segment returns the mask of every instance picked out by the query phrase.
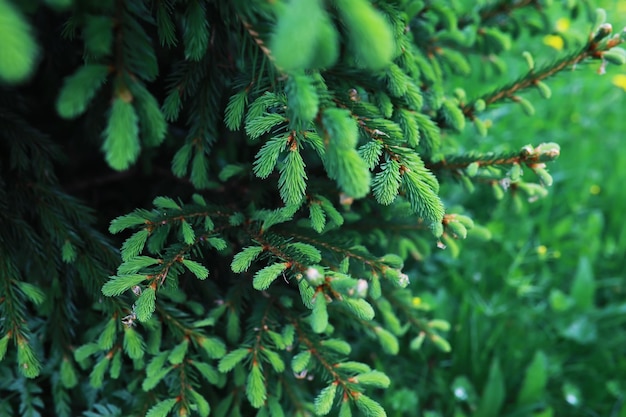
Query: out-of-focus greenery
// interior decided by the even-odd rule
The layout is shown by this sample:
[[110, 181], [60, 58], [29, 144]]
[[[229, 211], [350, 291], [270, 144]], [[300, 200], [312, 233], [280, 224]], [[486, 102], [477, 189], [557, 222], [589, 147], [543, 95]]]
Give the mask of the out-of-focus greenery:
[[[599, 63], [560, 74], [548, 82], [553, 93], [548, 101], [536, 94], [529, 96], [536, 110], [536, 117], [527, 117], [517, 105], [501, 106], [490, 113], [492, 125], [487, 138], [476, 138], [475, 143], [484, 148], [518, 149], [525, 144], [552, 141], [561, 144], [561, 158], [550, 168], [555, 180], [549, 196], [530, 204], [522, 204], [509, 194], [496, 204], [490, 188], [478, 189], [468, 197], [460, 191], [458, 204], [474, 210], [474, 217], [491, 231], [492, 239], [486, 242], [468, 239], [456, 259], [437, 255], [434, 263], [425, 265], [424, 279], [431, 288], [418, 302], [434, 306], [432, 316], [450, 321], [452, 353], [444, 354], [427, 345], [415, 359], [416, 367], [410, 379], [417, 385], [400, 387], [388, 393], [398, 416], [510, 417], [591, 416], [625, 417], [626, 411], [626, 180], [626, 70], [608, 65], [603, 76]], [[626, 1], [606, 1], [602, 3], [614, 23], [616, 32], [626, 25]], [[591, 24], [581, 21], [559, 20], [554, 37], [575, 35], [590, 30]], [[557, 56], [559, 42], [547, 37], [543, 45], [518, 43], [511, 56], [526, 50], [536, 52], [550, 50]], [[472, 144], [471, 130], [459, 143]], [[515, 58], [506, 58], [515, 72]], [[485, 210], [485, 205], [494, 206], [492, 214]], [[520, 69], [526, 64], [519, 57]]]

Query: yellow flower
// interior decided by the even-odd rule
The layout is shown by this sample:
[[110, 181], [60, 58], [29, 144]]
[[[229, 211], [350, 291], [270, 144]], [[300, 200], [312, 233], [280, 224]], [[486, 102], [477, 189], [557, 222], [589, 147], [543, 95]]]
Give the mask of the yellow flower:
[[612, 83], [619, 88], [624, 89], [622, 90], [626, 91], [626, 74], [616, 74], [612, 79]]
[[546, 246], [545, 245], [541, 245], [536, 248], [537, 253], [541, 256], [545, 255], [547, 252], [548, 251]]
[[568, 30], [570, 26], [570, 20], [566, 18], [561, 18], [556, 21], [556, 30], [559, 32], [564, 32]]
[[553, 48], [558, 50], [562, 50], [564, 46], [564, 42], [563, 38], [559, 35], [546, 35], [543, 39], [544, 44], [545, 44], [552, 47]]
[[420, 306], [422, 302], [421, 298], [419, 297], [413, 297], [412, 302], [413, 306], [416, 307]]

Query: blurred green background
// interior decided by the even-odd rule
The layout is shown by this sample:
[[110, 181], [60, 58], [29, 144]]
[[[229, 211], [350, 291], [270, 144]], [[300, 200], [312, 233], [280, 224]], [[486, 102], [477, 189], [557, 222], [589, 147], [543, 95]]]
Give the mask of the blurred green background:
[[[446, 249], [427, 262], [421, 278], [430, 289], [423, 294], [424, 302], [435, 306], [431, 316], [449, 321], [452, 353], [444, 354], [429, 345], [416, 356], [415, 386], [396, 387], [388, 395], [397, 416], [513, 417], [586, 416], [626, 417], [626, 203], [626, 68], [607, 65], [605, 74], [601, 75], [599, 61], [564, 71], [547, 82], [554, 94], [546, 101], [536, 92], [524, 93], [537, 110], [533, 117], [527, 117], [519, 106], [506, 103], [483, 116], [492, 124], [487, 138], [478, 138], [469, 125], [463, 138], [449, 138], [468, 148], [516, 150], [529, 143], [556, 142], [561, 146], [561, 157], [548, 167], [555, 180], [548, 197], [531, 203], [508, 195], [498, 202], [486, 186], [469, 195], [447, 184], [450, 203], [466, 206], [475, 220], [490, 230], [493, 238], [486, 242], [468, 237], [455, 260]], [[540, 44], [523, 40], [516, 43], [506, 59], [510, 71], [503, 80], [526, 69], [521, 51], [532, 51], [538, 64], [565, 52], [576, 38], [584, 40], [594, 25], [584, 16], [562, 19], [562, 2], [555, 2], [555, 31]], [[595, 3], [605, 8], [616, 33], [626, 26], [626, 1], [599, 1]], [[486, 85], [498, 85], [498, 78], [486, 79], [455, 80], [465, 88], [470, 98], [484, 91]]]

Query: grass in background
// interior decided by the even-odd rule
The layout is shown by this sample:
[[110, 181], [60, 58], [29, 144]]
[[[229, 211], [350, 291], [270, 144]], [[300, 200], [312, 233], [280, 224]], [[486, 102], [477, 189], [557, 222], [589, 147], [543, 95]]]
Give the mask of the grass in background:
[[[574, 71], [567, 71], [548, 82], [553, 91], [552, 99], [544, 100], [534, 93], [526, 95], [536, 107], [536, 117], [526, 117], [518, 106], [507, 104], [489, 113], [494, 123], [484, 143], [486, 150], [496, 144], [508, 149], [518, 149], [527, 143], [556, 142], [561, 145], [561, 158], [549, 168], [555, 180], [548, 197], [533, 203], [517, 204], [510, 194], [497, 203], [487, 187], [478, 190], [462, 204], [483, 214], [485, 204], [494, 206], [491, 215], [475, 219], [488, 227], [492, 234], [490, 242], [467, 239], [457, 259], [450, 259], [449, 252], [436, 257], [436, 262], [425, 265], [431, 292], [423, 296], [436, 306], [432, 316], [448, 320], [452, 326], [449, 336], [453, 351], [446, 355], [427, 345], [416, 362], [430, 365], [415, 372], [416, 387], [397, 388], [394, 393], [397, 415], [495, 417], [605, 416], [626, 417], [626, 212], [626, 86], [620, 86], [626, 70], [609, 66], [605, 75], [597, 74], [597, 63]], [[617, 31], [626, 23], [626, 2], [604, 2]], [[552, 47], [548, 45], [524, 45], [527, 49]]]

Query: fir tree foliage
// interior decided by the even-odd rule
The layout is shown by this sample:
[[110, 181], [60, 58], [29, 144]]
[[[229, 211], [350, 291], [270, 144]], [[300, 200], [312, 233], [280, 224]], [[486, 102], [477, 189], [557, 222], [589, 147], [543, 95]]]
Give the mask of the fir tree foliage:
[[[387, 415], [379, 392], [393, 385], [393, 356], [430, 343], [445, 352], [452, 350], [445, 336], [450, 326], [421, 309], [417, 265], [437, 244], [453, 256], [469, 233], [488, 238], [488, 232], [462, 211], [447, 209], [444, 182], [461, 182], [468, 189], [491, 188], [497, 197], [539, 199], [553, 181], [545, 165], [560, 156], [558, 144], [546, 142], [498, 152], [460, 151], [453, 138], [473, 124], [480, 137], [488, 133], [483, 114], [496, 105], [518, 106], [532, 116], [532, 90], [549, 99], [549, 77], [594, 59], [605, 65], [624, 64], [624, 32], [615, 35], [602, 19], [567, 55], [536, 65], [530, 51], [518, 59], [529, 67], [520, 77], [470, 99], [457, 78], [478, 70], [488, 77], [505, 71], [501, 55], [525, 32], [538, 37], [549, 31], [549, 15], [536, 5], [550, 2], [359, 0], [289, 0], [269, 2], [210, 0], [47, 1], [43, 4], [0, 0], [0, 382], [0, 414], [39, 416], [52, 406], [57, 415], [184, 416]], [[99, 229], [103, 220], [71, 193], [82, 184], [65, 181], [74, 163], [98, 165], [71, 159], [96, 149], [113, 178], [134, 178], [139, 170], [151, 178], [167, 177], [159, 191], [139, 185], [115, 207], [106, 237]], [[503, 404], [501, 365], [495, 359], [489, 371], [489, 383], [476, 415], [497, 415]], [[523, 404], [539, 388], [525, 379], [518, 403]], [[579, 13], [588, 2], [570, 1]], [[32, 105], [47, 116], [34, 118]], [[108, 242], [118, 238], [119, 252]], [[546, 360], [538, 352], [536, 368]], [[60, 47], [72, 52], [58, 57]], [[473, 57], [488, 64], [476, 67]]]

